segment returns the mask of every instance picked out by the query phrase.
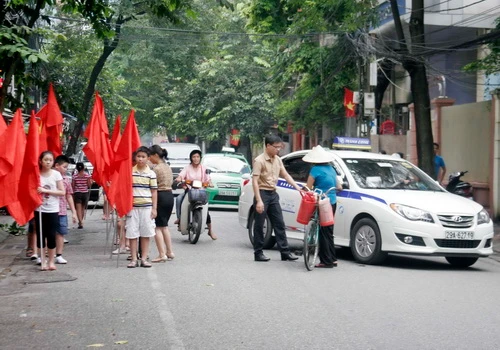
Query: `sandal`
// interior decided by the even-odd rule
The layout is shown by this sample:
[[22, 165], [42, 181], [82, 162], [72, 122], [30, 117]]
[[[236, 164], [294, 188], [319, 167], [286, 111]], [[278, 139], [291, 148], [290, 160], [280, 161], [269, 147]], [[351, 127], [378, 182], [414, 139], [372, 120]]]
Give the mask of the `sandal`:
[[26, 257], [31, 258], [34, 254], [34, 249], [32, 248], [27, 248], [26, 251]]
[[153, 263], [156, 263], [165, 262], [169, 260], [170, 259], [166, 256], [162, 257], [158, 257], [150, 261]]
[[216, 233], [211, 232], [207, 234], [211, 237], [212, 240], [217, 240], [218, 237], [214, 234]]
[[140, 266], [145, 268], [149, 268], [152, 267], [152, 264], [149, 262], [145, 260], [141, 260], [141, 262]]
[[168, 254], [167, 252], [166, 256], [168, 261], [170, 261], [174, 259], [175, 258], [175, 254], [173, 253]]
[[127, 268], [134, 268], [138, 266], [138, 261], [136, 260], [134, 261], [133, 259], [127, 266]]

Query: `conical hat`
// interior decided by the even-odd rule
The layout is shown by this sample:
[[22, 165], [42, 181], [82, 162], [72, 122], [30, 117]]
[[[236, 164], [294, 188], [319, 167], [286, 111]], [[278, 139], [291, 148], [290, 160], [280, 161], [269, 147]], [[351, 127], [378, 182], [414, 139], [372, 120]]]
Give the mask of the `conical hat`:
[[313, 147], [313, 149], [308, 152], [302, 159], [306, 162], [313, 163], [327, 163], [333, 160], [333, 156], [322, 147], [318, 145], [318, 146]]

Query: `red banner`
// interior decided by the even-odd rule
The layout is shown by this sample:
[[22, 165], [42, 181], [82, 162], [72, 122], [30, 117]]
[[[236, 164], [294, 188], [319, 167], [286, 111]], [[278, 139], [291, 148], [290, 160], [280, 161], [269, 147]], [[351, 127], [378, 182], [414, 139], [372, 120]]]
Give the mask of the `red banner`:
[[347, 88], [344, 88], [344, 99], [345, 115], [347, 118], [356, 117], [354, 100], [354, 95], [353, 91]]

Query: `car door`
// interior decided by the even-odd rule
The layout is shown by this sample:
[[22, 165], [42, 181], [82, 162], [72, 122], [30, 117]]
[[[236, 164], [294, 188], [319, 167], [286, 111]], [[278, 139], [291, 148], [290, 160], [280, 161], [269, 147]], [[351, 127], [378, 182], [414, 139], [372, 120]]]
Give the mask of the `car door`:
[[347, 207], [349, 204], [348, 196], [347, 195], [349, 187], [349, 184], [344, 170], [340, 164], [341, 160], [334, 160], [332, 164], [338, 175], [337, 177], [337, 181], [342, 180], [343, 190], [337, 193], [337, 204], [336, 208], [334, 229], [335, 243], [336, 244], [344, 246], [349, 244], [349, 230], [346, 226], [346, 217]]
[[[280, 202], [282, 209], [284, 221], [288, 230], [294, 230], [303, 231], [304, 227], [296, 221], [297, 214], [300, 206], [301, 196], [299, 192], [287, 183], [285, 179], [279, 178], [277, 189], [280, 196]], [[313, 164], [302, 161], [302, 157], [306, 154], [302, 154], [285, 157], [282, 160], [286, 170], [299, 186], [305, 185], [306, 184], [310, 169]]]

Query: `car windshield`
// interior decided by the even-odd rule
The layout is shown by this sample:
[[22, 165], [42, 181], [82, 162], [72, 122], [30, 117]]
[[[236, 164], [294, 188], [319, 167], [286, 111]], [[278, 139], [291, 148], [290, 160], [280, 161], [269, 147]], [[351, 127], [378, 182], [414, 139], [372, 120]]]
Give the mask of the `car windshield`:
[[245, 174], [251, 172], [249, 165], [243, 161], [237, 158], [227, 157], [222, 156], [218, 157], [213, 157], [209, 157], [203, 158], [203, 165], [214, 173], [230, 173]]
[[436, 183], [436, 182], [421, 170], [414, 166], [409, 162], [384, 159], [343, 159], [353, 177], [358, 185], [363, 188], [390, 189], [400, 189], [426, 191], [443, 191]]

